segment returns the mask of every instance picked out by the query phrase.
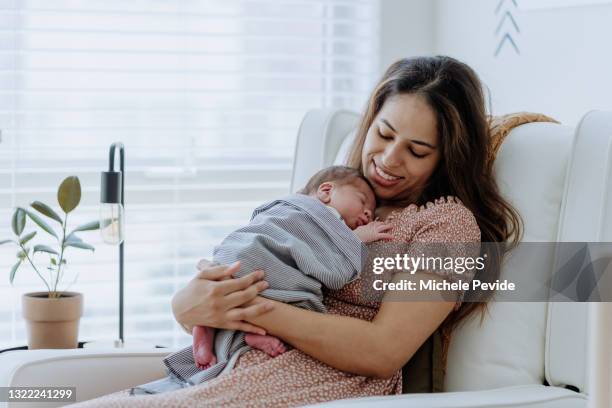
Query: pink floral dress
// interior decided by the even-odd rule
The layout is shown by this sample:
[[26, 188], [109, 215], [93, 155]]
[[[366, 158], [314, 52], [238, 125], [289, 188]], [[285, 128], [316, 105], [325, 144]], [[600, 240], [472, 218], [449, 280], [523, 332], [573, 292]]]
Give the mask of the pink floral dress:
[[[402, 374], [401, 370], [388, 379], [380, 379], [351, 374], [331, 367], [294, 348], [273, 359], [257, 349], [243, 354], [232, 371], [206, 383], [172, 392], [147, 396], [130, 396], [124, 391], [81, 403], [78, 407], [283, 407], [299, 406], [340, 399], [397, 394], [401, 394]], [[423, 206], [411, 205], [401, 210], [393, 211], [386, 221], [393, 225], [392, 233], [395, 241], [408, 243], [413, 242], [431, 243], [440, 242], [480, 242], [480, 232], [473, 214], [457, 199], [449, 197], [438, 199]], [[325, 300], [329, 313], [353, 317], [370, 321], [377, 313], [380, 303], [364, 298], [359, 278], [338, 291], [327, 292]]]

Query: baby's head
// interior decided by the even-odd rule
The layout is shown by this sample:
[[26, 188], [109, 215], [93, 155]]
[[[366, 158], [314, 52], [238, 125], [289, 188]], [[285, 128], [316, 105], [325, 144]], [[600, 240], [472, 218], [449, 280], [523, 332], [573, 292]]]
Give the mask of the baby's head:
[[349, 228], [354, 229], [360, 226], [368, 223], [372, 220], [376, 204], [375, 195], [368, 181], [360, 174], [358, 170], [344, 166], [331, 166], [316, 173], [308, 182], [305, 188], [300, 191], [303, 194], [318, 198], [321, 202], [334, 208], [338, 211]]

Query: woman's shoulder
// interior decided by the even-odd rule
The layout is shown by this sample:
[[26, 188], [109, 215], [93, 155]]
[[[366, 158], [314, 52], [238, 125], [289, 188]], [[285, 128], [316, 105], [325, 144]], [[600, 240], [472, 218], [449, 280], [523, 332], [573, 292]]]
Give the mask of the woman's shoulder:
[[480, 230], [474, 215], [456, 196], [446, 196], [430, 201], [423, 205], [412, 204], [392, 214], [393, 219], [397, 217], [397, 223], [404, 225], [410, 225], [413, 232], [418, 235], [424, 235], [425, 234], [435, 240], [447, 240], [460, 242], [467, 242], [480, 241]]

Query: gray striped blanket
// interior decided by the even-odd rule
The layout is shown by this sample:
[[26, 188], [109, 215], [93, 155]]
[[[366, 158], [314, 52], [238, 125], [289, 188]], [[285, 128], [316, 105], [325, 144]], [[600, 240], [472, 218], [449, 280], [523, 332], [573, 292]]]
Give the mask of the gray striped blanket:
[[[262, 292], [262, 296], [324, 313], [325, 308], [322, 302], [322, 286], [338, 290], [359, 276], [366, 258], [366, 247], [346, 225], [317, 199], [302, 194], [297, 194], [266, 203], [255, 210], [249, 224], [231, 233], [214, 251], [213, 260], [221, 264], [231, 264], [239, 259], [242, 268], [235, 276], [240, 277], [258, 269], [265, 270], [265, 280], [270, 284], [269, 288]], [[136, 393], [158, 393], [201, 383], [216, 377], [223, 371], [231, 370], [238, 356], [250, 348], [245, 344], [243, 331], [216, 330], [214, 347], [218, 363], [204, 370], [198, 369], [194, 363], [191, 346], [168, 356], [164, 361], [170, 374], [167, 379], [137, 387]]]

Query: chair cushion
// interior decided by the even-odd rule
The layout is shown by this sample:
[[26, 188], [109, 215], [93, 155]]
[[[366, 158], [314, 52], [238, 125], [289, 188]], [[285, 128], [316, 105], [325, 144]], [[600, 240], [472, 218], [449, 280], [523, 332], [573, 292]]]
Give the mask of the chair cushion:
[[305, 407], [330, 408], [367, 408], [371, 407], [384, 408], [508, 408], [512, 407], [519, 408], [587, 408], [588, 402], [586, 395], [555, 387], [547, 387], [540, 385], [529, 385], [474, 392], [441, 393], [426, 395], [419, 394], [388, 396], [380, 396], [356, 399], [341, 400]]
[[[529, 303], [489, 302], [490, 311], [481, 327], [478, 316], [473, 316], [453, 334], [449, 352], [445, 390], [452, 391], [478, 390], [525, 384], [541, 384], [544, 380], [544, 355], [547, 321], [547, 303]], [[508, 136], [498, 155], [495, 165], [498, 183], [502, 193], [516, 207], [524, 222], [524, 241], [554, 242], [556, 238], [566, 175], [566, 169], [573, 136], [573, 128], [549, 123], [531, 123], [516, 128]], [[542, 253], [530, 261], [531, 271], [538, 275], [537, 280], [548, 278], [552, 269], [554, 253]], [[511, 258], [502, 268], [502, 279], [519, 273]]]

